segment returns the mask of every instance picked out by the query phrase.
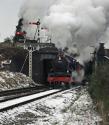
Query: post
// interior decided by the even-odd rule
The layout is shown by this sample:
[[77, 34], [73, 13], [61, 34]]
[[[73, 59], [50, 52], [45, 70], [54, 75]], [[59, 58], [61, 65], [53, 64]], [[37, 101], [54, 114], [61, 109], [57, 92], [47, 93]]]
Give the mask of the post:
[[40, 42], [40, 20], [39, 18], [36, 24], [37, 26], [35, 33], [34, 38], [35, 41], [36, 34], [37, 32], [37, 38], [38, 36], [37, 41], [39, 44]]
[[34, 41], [36, 36], [37, 31], [37, 27], [36, 29], [34, 37]]
[[40, 21], [38, 25], [37, 24], [38, 34], [37, 33], [38, 36], [38, 43], [40, 43]]
[[29, 76], [32, 80], [32, 49], [30, 49], [29, 52]]

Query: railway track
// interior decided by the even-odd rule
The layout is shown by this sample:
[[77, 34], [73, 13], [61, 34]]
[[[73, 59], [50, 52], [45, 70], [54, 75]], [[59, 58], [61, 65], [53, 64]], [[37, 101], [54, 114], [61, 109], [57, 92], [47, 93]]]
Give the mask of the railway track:
[[7, 96], [17, 94], [30, 92], [36, 90], [38, 90], [43, 88], [47, 88], [49, 87], [41, 86], [34, 86], [36, 87], [31, 87], [23, 88], [15, 89], [3, 91], [0, 92], [0, 97], [3, 96]]
[[35, 90], [29, 92], [27, 91], [28, 92], [15, 93], [16, 94], [12, 93], [10, 94], [12, 95], [2, 96], [0, 98], [0, 103], [3, 102], [14, 99], [19, 98], [24, 96], [28, 96], [29, 95], [38, 93], [48, 90], [47, 88], [43, 89], [45, 88], [41, 89]]
[[8, 110], [21, 105], [34, 101], [48, 96], [54, 94], [55, 94], [59, 92], [63, 90], [57, 90], [59, 89], [55, 90], [50, 90], [38, 93], [25, 96], [14, 99], [8, 100], [0, 103], [0, 112]]
[[81, 87], [79, 86], [77, 87], [73, 87], [75, 88], [64, 90], [65, 89], [60, 89], [46, 90], [41, 91], [43, 90], [39, 91], [41, 92], [33, 93], [35, 92], [31, 93], [26, 94], [28, 95], [23, 95], [20, 97], [15, 97], [4, 100], [0, 99], [2, 100], [0, 103], [0, 112], [2, 112], [13, 108], [18, 106], [23, 105], [27, 103], [41, 99], [52, 95], [57, 94], [61, 92], [64, 92], [74, 90], [77, 88]]

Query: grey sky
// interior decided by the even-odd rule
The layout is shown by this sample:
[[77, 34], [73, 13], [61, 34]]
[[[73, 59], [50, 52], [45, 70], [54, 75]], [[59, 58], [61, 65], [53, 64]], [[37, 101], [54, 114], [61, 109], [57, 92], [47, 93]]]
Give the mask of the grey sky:
[[15, 30], [15, 26], [17, 25], [18, 20], [18, 16], [19, 10], [25, 0], [0, 0], [0, 42], [2, 42], [4, 38], [8, 37], [9, 36], [14, 35]]

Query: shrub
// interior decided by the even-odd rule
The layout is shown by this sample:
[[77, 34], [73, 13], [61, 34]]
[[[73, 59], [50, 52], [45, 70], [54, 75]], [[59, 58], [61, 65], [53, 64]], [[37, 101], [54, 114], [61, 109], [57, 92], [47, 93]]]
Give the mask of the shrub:
[[103, 63], [98, 65], [92, 75], [90, 79], [89, 87], [89, 91], [92, 97], [96, 103], [96, 105], [98, 109], [98, 111], [103, 115], [101, 116], [105, 116], [105, 119], [109, 119], [108, 117], [109, 113], [109, 62], [105, 62]]

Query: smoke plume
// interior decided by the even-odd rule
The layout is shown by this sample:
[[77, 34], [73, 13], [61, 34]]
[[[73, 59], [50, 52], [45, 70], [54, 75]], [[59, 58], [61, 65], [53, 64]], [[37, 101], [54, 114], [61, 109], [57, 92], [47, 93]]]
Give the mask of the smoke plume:
[[[19, 16], [24, 18], [26, 22], [27, 21], [35, 21], [39, 18], [40, 18], [42, 23], [46, 28], [47, 26], [52, 37], [52, 41], [59, 47], [63, 48], [67, 46], [67, 47], [71, 48], [76, 41], [77, 46], [79, 49], [79, 51], [86, 47], [86, 46], [90, 46], [94, 45], [100, 40], [105, 41], [107, 42], [109, 31], [109, 0], [39, 0], [26, 0], [20, 11], [20, 12]], [[29, 28], [29, 32], [31, 31], [30, 35], [34, 35], [34, 30], [30, 30], [30, 26]], [[24, 29], [28, 27], [26, 26], [25, 25]]]

